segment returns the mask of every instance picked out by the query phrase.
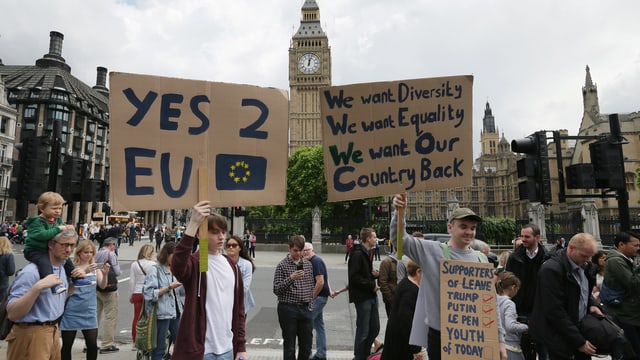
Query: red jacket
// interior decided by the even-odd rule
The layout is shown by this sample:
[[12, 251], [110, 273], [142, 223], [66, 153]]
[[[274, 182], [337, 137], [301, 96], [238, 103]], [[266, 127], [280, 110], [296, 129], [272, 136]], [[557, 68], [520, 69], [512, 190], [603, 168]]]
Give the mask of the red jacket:
[[[185, 234], [177, 244], [172, 261], [171, 268], [174, 275], [184, 286], [186, 293], [186, 299], [172, 358], [174, 360], [185, 360], [202, 359], [204, 355], [204, 345], [206, 329], [206, 308], [207, 278], [205, 273], [199, 272], [199, 253], [191, 253], [193, 246], [194, 238]], [[246, 351], [244, 297], [242, 278], [238, 266], [229, 258], [225, 255], [234, 272], [235, 278], [233, 316], [232, 328], [233, 336], [233, 346], [234, 358], [236, 353]]]

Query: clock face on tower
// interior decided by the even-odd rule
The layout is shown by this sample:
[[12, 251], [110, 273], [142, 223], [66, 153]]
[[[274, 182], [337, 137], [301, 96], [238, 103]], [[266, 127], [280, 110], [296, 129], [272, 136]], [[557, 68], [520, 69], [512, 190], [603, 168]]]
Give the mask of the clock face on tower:
[[310, 74], [314, 73], [319, 69], [320, 65], [320, 60], [318, 56], [312, 53], [304, 53], [300, 58], [298, 62], [298, 67], [300, 71], [306, 74]]

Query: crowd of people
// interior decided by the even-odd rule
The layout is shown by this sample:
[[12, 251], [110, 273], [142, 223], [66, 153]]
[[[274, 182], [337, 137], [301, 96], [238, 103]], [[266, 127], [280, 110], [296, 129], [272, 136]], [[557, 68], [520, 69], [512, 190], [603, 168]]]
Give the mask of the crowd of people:
[[[468, 208], [458, 208], [450, 213], [447, 226], [450, 238], [446, 243], [425, 240], [420, 232], [410, 234], [398, 226], [400, 210], [408, 204], [405, 193], [392, 198], [396, 210], [391, 218], [389, 238], [394, 249], [400, 234], [404, 256], [400, 258], [393, 252], [381, 259], [379, 271], [373, 267], [379, 240], [375, 229], [363, 228], [354, 240], [350, 234], [346, 241], [347, 287], [336, 291], [331, 288], [326, 264], [301, 234], [289, 238], [287, 255], [274, 268], [273, 292], [277, 299], [277, 315], [283, 339], [282, 359], [324, 360], [328, 357], [323, 311], [329, 299], [347, 291], [356, 312], [356, 327], [353, 342], [353, 359], [441, 359], [440, 263], [441, 259], [494, 265], [499, 359], [588, 359], [595, 355], [609, 354], [612, 359], [637, 359], [640, 350], [640, 272], [633, 261], [640, 248], [638, 233], [620, 231], [615, 238], [615, 250], [599, 251], [594, 236], [582, 232], [548, 249], [540, 243], [540, 230], [534, 223], [523, 226], [512, 250], [493, 255], [487, 244], [475, 239], [476, 229], [483, 219]], [[250, 289], [255, 266], [251, 251], [255, 246], [255, 235], [250, 230], [243, 236], [227, 236], [227, 218], [212, 212], [208, 200], [194, 204], [188, 224], [170, 240], [163, 237], [161, 246], [152, 243], [158, 231], [149, 236], [151, 243], [142, 245], [130, 270], [129, 301], [133, 305], [132, 336], [135, 345], [137, 320], [141, 312], [150, 313], [155, 307], [157, 346], [147, 354], [151, 360], [163, 359], [172, 343], [173, 359], [248, 360], [245, 332], [247, 314], [256, 304]], [[0, 235], [0, 294], [8, 292], [7, 315], [14, 324], [8, 338], [7, 359], [19, 359], [30, 359], [69, 358], [78, 331], [82, 331], [87, 359], [119, 351], [114, 340], [118, 309], [118, 277], [121, 273], [117, 252], [118, 238], [105, 233], [97, 248], [93, 239], [83, 239], [76, 227], [64, 224], [60, 218], [63, 199], [58, 193], [42, 193], [38, 203], [39, 215], [27, 221], [28, 234], [25, 243], [25, 256], [30, 262], [17, 275], [9, 291], [9, 279], [16, 271], [9, 238]], [[587, 324], [592, 319], [610, 319], [621, 330], [608, 342], [593, 336]], [[378, 339], [381, 330], [378, 300], [381, 296], [388, 321], [383, 342]], [[198, 241], [207, 241], [208, 252], [204, 258], [199, 253]], [[208, 272], [200, 272], [201, 259], [206, 259]]]

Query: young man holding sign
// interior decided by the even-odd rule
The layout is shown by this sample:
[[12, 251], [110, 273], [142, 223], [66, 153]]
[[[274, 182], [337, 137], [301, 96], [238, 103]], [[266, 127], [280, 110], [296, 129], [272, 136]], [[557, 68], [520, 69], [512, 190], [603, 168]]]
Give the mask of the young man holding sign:
[[[228, 257], [222, 254], [227, 230], [226, 218], [220, 215], [211, 213], [209, 201], [201, 201], [192, 207], [192, 215], [181, 240], [174, 251], [171, 266], [173, 274], [185, 287], [186, 295], [183, 318], [189, 321], [181, 321], [172, 359], [237, 360], [241, 358], [248, 359], [246, 354], [244, 296], [242, 277], [238, 266]], [[203, 221], [207, 221], [208, 272], [200, 272], [200, 253], [192, 253], [193, 244], [199, 228]]]
[[[422, 270], [422, 278], [411, 331], [410, 344], [427, 347], [428, 356], [430, 360], [440, 360], [441, 356], [440, 281], [440, 260], [446, 258], [468, 262], [488, 262], [484, 254], [475, 252], [470, 246], [476, 235], [476, 227], [483, 220], [470, 209], [466, 208], [458, 208], [451, 213], [447, 227], [451, 237], [447, 244], [449, 256], [445, 255], [439, 241], [423, 241], [415, 238], [402, 229], [403, 252], [419, 265]], [[390, 231], [390, 237], [395, 247], [397, 240], [397, 211], [395, 211], [391, 220]], [[396, 210], [405, 207], [407, 203], [407, 195], [403, 193], [394, 196], [393, 203]], [[500, 351], [500, 359], [506, 359], [506, 349], [504, 345], [504, 332], [499, 329]]]

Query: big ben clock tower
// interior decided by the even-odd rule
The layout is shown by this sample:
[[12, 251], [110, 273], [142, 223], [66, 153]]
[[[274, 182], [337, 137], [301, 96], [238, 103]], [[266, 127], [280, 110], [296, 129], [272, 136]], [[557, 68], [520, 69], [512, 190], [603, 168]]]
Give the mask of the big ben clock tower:
[[322, 144], [322, 127], [320, 115], [320, 96], [318, 88], [331, 85], [331, 59], [327, 36], [322, 29], [320, 23], [320, 13], [319, 8], [315, 0], [305, 0], [301, 10], [302, 14], [299, 28], [293, 36], [289, 52], [289, 72], [290, 94], [289, 127], [289, 154], [293, 153], [300, 147]]

